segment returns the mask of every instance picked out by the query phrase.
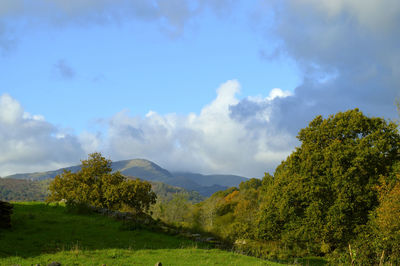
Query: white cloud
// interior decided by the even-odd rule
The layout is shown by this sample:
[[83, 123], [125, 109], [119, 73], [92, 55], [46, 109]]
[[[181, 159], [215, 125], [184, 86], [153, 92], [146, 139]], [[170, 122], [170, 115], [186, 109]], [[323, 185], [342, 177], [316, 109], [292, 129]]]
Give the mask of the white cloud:
[[5, 94], [0, 97], [0, 121], [5, 124], [13, 124], [17, 122], [24, 116], [24, 113], [22, 108], [19, 103], [15, 100], [9, 95]]
[[32, 115], [24, 111], [21, 105], [7, 93], [0, 96], [0, 156], [0, 175], [3, 176], [14, 173], [51, 170], [77, 163], [85, 155], [78, 140], [75, 136], [66, 133], [45, 121], [43, 116], [37, 115]]
[[82, 146], [82, 148], [85, 152], [85, 154], [87, 154], [99, 151], [103, 149], [102, 144], [102, 135], [99, 133], [94, 134], [94, 133], [86, 131], [83, 131], [79, 136], [79, 140]]
[[[144, 118], [130, 116], [126, 110], [115, 115], [110, 121], [106, 153], [111, 155], [112, 159], [146, 158], [154, 161], [171, 170], [181, 170], [196, 171], [204, 173], [231, 173], [240, 174], [250, 177], [261, 177], [265, 171], [273, 171], [277, 164], [288, 155], [293, 148], [294, 137], [286, 132], [276, 129], [268, 122], [271, 117], [263, 116], [255, 116], [237, 119], [240, 112], [240, 107], [235, 109], [242, 102], [235, 97], [239, 93], [240, 85], [236, 80], [230, 80], [218, 87], [216, 99], [204, 107], [198, 115], [193, 113], [186, 116], [181, 116], [174, 114], [161, 115], [151, 110]], [[277, 98], [287, 97], [288, 93], [281, 90], [275, 90], [270, 97]], [[256, 102], [260, 104], [267, 105], [271, 104], [271, 100], [267, 98]], [[251, 103], [256, 103], [251, 100], [247, 100]]]
[[270, 101], [275, 99], [276, 98], [284, 98], [293, 95], [293, 93], [289, 91], [283, 91], [283, 90], [279, 88], [275, 88], [271, 90], [267, 99], [268, 100]]

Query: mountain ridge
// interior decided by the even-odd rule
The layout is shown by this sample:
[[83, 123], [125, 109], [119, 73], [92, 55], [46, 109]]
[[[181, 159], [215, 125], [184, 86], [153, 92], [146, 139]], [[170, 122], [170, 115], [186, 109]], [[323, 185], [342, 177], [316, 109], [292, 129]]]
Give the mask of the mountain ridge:
[[[133, 159], [129, 160], [123, 160], [112, 162], [112, 167], [113, 171], [119, 171], [124, 175], [130, 178], [138, 178], [149, 181], [162, 182], [172, 186], [181, 187], [189, 191], [197, 191], [203, 196], [211, 196], [214, 192], [227, 189], [228, 187], [237, 186], [243, 181], [248, 179], [244, 177], [235, 175], [222, 175], [218, 174], [212, 175], [205, 175], [197, 173], [187, 172], [170, 172], [150, 160], [144, 159]], [[2, 178], [21, 179], [35, 181], [40, 181], [53, 178], [57, 175], [62, 174], [64, 170], [69, 170], [72, 172], [78, 172], [81, 168], [80, 164], [51, 171], [28, 173], [20, 173], [4, 177]]]

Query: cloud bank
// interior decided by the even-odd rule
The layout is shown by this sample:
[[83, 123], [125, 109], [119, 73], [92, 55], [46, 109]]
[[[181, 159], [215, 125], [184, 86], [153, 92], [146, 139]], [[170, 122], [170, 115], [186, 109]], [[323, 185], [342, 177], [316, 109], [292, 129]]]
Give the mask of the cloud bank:
[[[313, 0], [291, 1], [265, 1], [268, 8], [274, 9], [275, 19], [274, 26], [269, 33], [274, 34], [280, 41], [280, 45], [275, 51], [271, 51], [271, 56], [287, 56], [293, 59], [304, 73], [303, 83], [295, 89], [293, 95], [284, 99], [275, 101], [271, 117], [279, 128], [285, 128], [294, 134], [317, 114], [327, 115], [357, 107], [369, 116], [377, 116], [393, 119], [397, 117], [395, 105], [395, 100], [400, 97], [400, 33], [398, 25], [400, 25], [400, 2], [389, 0], [376, 1], [344, 0], [335, 1], [325, 0]], [[248, 106], [249, 110], [260, 108], [255, 102], [253, 107]], [[251, 117], [256, 113], [247, 113]]]
[[290, 94], [279, 89], [273, 90], [270, 96], [264, 99], [260, 98], [246, 99], [245, 101], [259, 104], [264, 110], [251, 118], [252, 119], [237, 117], [248, 110], [239, 110], [242, 106], [236, 96], [239, 91], [240, 86], [237, 80], [231, 80], [221, 85], [217, 91], [217, 96], [214, 101], [204, 107], [199, 114], [190, 114], [186, 116], [180, 116], [175, 114], [161, 115], [151, 111], [143, 118], [130, 116], [127, 111], [120, 112], [110, 119], [108, 138], [108, 151], [113, 159], [144, 157], [155, 161], [171, 170], [179, 170], [198, 171], [204, 173], [234, 173], [254, 177], [261, 177], [264, 171], [273, 171], [274, 167], [293, 149], [294, 139], [285, 131], [270, 126], [270, 109], [272, 101], [286, 97]]
[[[204, 173], [231, 173], [244, 175], [250, 177], [261, 177], [266, 170], [272, 172], [277, 164], [290, 153], [296, 141], [287, 131], [276, 128], [271, 123], [272, 102], [292, 95], [276, 87], [267, 98], [248, 98], [242, 101], [236, 99], [240, 89], [239, 81], [231, 80], [222, 84], [217, 90], [217, 97], [202, 109], [199, 114], [192, 113], [186, 116], [174, 114], [161, 115], [151, 110], [145, 117], [131, 116], [127, 110], [118, 113], [108, 120], [107, 132], [106, 136], [85, 132], [78, 136], [67, 134], [44, 120], [42, 116], [33, 116], [25, 112], [17, 101], [5, 93], [0, 99], [0, 140], [3, 157], [0, 157], [0, 167], [2, 176], [17, 172], [49, 170], [78, 163], [80, 159], [85, 158], [87, 153], [98, 151], [115, 160], [137, 158], [147, 158], [170, 170], [193, 171]], [[256, 102], [260, 107], [256, 116], [248, 119], [246, 102], [253, 106]]]
[[21, 105], [7, 93], [0, 96], [0, 150], [2, 151], [0, 155], [0, 176], [22, 172], [41, 171], [56, 169], [72, 163], [77, 163], [85, 154], [77, 137], [67, 133], [57, 128], [53, 125], [45, 121], [44, 117], [37, 115], [32, 115], [24, 111]]

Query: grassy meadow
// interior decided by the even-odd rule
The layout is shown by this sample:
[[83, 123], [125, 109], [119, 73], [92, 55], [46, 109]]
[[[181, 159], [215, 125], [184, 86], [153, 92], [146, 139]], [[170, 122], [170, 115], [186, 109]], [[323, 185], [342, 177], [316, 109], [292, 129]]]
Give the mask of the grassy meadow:
[[278, 263], [263, 260], [212, 248], [206, 244], [197, 242], [177, 236], [173, 236], [142, 229], [128, 230], [122, 222], [96, 214], [79, 214], [67, 212], [65, 206], [47, 205], [43, 203], [14, 203], [14, 213], [12, 217], [12, 229], [0, 231], [0, 265], [47, 265], [55, 260], [63, 265], [153, 265], [159, 261], [166, 265], [283, 265]]

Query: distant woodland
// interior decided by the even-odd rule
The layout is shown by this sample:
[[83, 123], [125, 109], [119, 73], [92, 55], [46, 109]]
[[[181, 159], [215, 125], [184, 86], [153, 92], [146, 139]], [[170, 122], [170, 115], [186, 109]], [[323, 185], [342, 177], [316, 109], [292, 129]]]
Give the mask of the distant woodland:
[[44, 201], [46, 198], [48, 193], [47, 191], [50, 180], [38, 181], [24, 180], [20, 179], [4, 178], [0, 178], [0, 199], [7, 201]]

